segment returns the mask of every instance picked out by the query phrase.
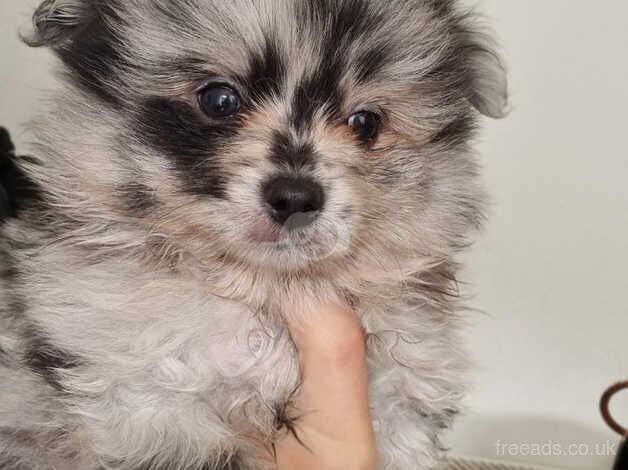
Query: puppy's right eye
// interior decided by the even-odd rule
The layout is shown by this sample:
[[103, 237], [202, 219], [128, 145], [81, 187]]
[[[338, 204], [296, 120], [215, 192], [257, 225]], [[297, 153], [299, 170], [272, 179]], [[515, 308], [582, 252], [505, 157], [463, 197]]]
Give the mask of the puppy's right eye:
[[217, 85], [211, 85], [200, 92], [198, 96], [199, 104], [204, 113], [211, 118], [224, 118], [235, 115], [239, 112], [241, 104], [239, 95], [234, 89], [227, 85], [221, 84]]

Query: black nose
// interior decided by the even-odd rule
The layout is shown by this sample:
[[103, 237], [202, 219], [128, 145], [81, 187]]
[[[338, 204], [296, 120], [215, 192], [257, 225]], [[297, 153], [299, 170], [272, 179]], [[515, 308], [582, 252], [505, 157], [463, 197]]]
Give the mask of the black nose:
[[279, 176], [268, 181], [263, 188], [263, 197], [269, 214], [277, 223], [289, 225], [288, 229], [295, 229], [310, 224], [317, 217], [325, 202], [325, 194], [321, 185], [310, 179], [301, 177]]

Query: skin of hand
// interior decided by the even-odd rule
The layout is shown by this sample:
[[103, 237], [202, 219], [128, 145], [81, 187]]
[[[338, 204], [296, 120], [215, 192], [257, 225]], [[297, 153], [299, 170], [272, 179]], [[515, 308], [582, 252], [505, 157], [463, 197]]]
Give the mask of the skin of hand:
[[303, 316], [297, 321], [290, 321], [290, 331], [298, 350], [302, 377], [302, 386], [295, 402], [295, 411], [299, 417], [295, 423], [295, 429], [298, 439], [291, 433], [281, 436], [275, 445], [278, 470], [375, 470], [377, 466], [377, 452], [368, 401], [368, 379], [364, 330], [354, 312], [347, 308], [335, 305], [325, 305], [317, 309], [314, 313]]

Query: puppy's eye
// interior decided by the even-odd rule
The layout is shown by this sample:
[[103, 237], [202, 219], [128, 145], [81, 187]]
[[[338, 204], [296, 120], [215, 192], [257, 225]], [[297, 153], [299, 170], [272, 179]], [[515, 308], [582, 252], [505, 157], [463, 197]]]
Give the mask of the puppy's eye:
[[357, 135], [361, 140], [368, 141], [375, 139], [379, 131], [380, 123], [380, 116], [374, 113], [367, 111], [360, 111], [350, 116], [348, 120], [348, 125]]
[[223, 118], [235, 115], [240, 109], [240, 99], [236, 91], [227, 85], [219, 84], [221, 85], [211, 85], [200, 92], [198, 96], [200, 107], [206, 115], [212, 118]]

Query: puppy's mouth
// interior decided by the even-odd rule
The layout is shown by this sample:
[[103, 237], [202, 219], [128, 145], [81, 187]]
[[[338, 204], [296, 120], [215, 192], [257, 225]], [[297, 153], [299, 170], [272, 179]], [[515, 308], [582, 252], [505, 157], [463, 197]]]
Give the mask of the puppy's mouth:
[[261, 216], [255, 220], [250, 229], [248, 235], [249, 241], [256, 244], [272, 244], [278, 242], [281, 236], [282, 227], [271, 223]]
[[265, 254], [270, 252], [285, 257], [297, 259], [301, 261], [316, 261], [345, 252], [350, 242], [349, 231], [346, 224], [333, 222], [317, 213], [308, 212], [303, 214], [299, 212], [292, 215], [281, 225], [275, 223], [266, 217], [260, 217], [256, 219], [249, 229], [247, 238], [261, 252]]
[[303, 212], [298, 212], [290, 216], [282, 225], [273, 222], [264, 217], [258, 218], [253, 225], [250, 231], [250, 235], [251, 241], [262, 244], [266, 243], [275, 244], [294, 242], [307, 243], [316, 241], [317, 226], [315, 222], [318, 217], [319, 213]]

